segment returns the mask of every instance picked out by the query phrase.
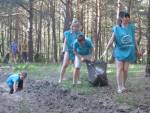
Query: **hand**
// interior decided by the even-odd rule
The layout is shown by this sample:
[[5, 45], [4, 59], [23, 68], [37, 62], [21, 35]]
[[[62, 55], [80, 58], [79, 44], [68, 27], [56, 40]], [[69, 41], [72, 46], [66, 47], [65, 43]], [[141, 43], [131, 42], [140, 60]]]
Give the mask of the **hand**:
[[138, 57], [142, 57], [143, 56], [143, 52], [141, 51], [137, 51], [137, 55]]
[[81, 57], [81, 61], [84, 62], [85, 60], [85, 58], [83, 57]]

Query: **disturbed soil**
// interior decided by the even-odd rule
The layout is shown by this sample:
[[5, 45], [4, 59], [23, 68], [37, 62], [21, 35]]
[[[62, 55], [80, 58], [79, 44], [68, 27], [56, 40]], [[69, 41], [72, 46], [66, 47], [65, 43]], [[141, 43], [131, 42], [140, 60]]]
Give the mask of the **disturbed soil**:
[[[3, 72], [1, 69], [0, 74], [0, 113], [150, 113], [150, 84], [149, 80], [142, 75], [138, 75], [135, 77], [130, 77], [128, 80], [128, 87], [129, 87], [128, 91], [122, 94], [117, 94], [115, 84], [113, 84], [110, 79], [109, 82], [109, 86], [103, 87], [98, 87], [93, 91], [89, 93], [85, 93], [77, 92], [68, 88], [64, 88], [62, 85], [57, 83], [57, 79], [59, 79], [55, 76], [51, 76], [51, 80], [37, 80], [33, 78], [28, 77], [28, 78], [25, 83], [25, 87], [23, 91], [10, 95], [8, 93], [8, 89], [5, 83], [5, 81], [9, 72]], [[77, 87], [79, 86], [74, 86]]]

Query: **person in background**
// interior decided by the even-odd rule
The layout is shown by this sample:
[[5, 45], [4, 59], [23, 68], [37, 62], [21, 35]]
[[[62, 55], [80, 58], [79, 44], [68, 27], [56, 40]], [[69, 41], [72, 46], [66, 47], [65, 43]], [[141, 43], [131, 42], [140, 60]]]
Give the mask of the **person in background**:
[[10, 90], [9, 94], [12, 94], [23, 89], [23, 83], [25, 79], [27, 76], [27, 72], [23, 71], [24, 72], [18, 73], [10, 74], [6, 81], [7, 85], [9, 86]]
[[81, 81], [79, 80], [80, 76], [80, 72], [81, 62], [88, 61], [94, 61], [94, 48], [92, 43], [89, 39], [85, 38], [84, 34], [80, 34], [76, 40], [75, 40], [73, 48], [75, 55], [75, 62], [74, 60], [75, 67], [73, 77], [73, 84], [81, 84]]
[[117, 73], [116, 74], [117, 84], [118, 88], [117, 92], [120, 93], [126, 91], [126, 81], [128, 76], [128, 72], [129, 66], [131, 63], [135, 63], [136, 61], [136, 53], [138, 53], [139, 52], [136, 39], [135, 38], [135, 26], [130, 21], [130, 17], [129, 13], [122, 11], [119, 14], [119, 20], [120, 20], [118, 24], [114, 26], [112, 31], [113, 31], [111, 39], [110, 39], [102, 56], [104, 56], [109, 48], [113, 43], [114, 41], [115, 45], [113, 53], [113, 55], [115, 59]]
[[21, 44], [21, 51], [23, 62], [26, 63], [27, 61], [28, 48], [28, 44], [26, 38], [24, 39], [23, 40]]
[[73, 44], [78, 35], [81, 33], [80, 28], [80, 22], [75, 18], [74, 18], [71, 24], [70, 29], [70, 30], [64, 32], [64, 40], [63, 49], [64, 57], [62, 66], [60, 74], [60, 77], [58, 82], [61, 83], [63, 79], [64, 80], [65, 80], [64, 75], [64, 74], [66, 70], [66, 69], [71, 62], [74, 62], [74, 55], [73, 48]]
[[17, 62], [16, 61], [17, 55], [19, 48], [18, 50], [18, 45], [16, 41], [16, 39], [15, 39], [11, 42], [10, 49], [10, 50], [13, 62], [14, 63], [16, 64]]

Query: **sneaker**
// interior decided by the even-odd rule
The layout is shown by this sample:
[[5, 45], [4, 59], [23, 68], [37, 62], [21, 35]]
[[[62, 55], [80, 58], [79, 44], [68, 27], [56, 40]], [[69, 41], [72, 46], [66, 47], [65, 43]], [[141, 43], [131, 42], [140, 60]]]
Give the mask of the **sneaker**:
[[118, 94], [122, 93], [122, 90], [118, 89], [117, 92]]
[[62, 81], [63, 80], [59, 79], [58, 83], [61, 83]]
[[75, 85], [76, 83], [74, 80], [72, 84]]
[[81, 80], [80, 82], [78, 79], [77, 84], [81, 84]]
[[122, 92], [128, 91], [127, 90], [124, 86], [122, 89]]

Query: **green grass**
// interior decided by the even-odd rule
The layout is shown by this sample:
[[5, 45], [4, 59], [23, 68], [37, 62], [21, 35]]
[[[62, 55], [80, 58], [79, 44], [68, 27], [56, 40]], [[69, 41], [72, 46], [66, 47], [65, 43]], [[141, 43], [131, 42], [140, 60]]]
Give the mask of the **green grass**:
[[123, 95], [117, 95], [116, 98], [116, 102], [120, 103], [121, 104], [125, 102], [125, 96]]
[[[56, 75], [57, 78], [59, 78], [60, 68], [61, 70], [61, 65], [59, 64], [45, 64], [37, 63], [33, 63], [31, 64], [20, 64], [14, 65], [14, 71], [17, 72], [18, 72], [22, 70], [27, 70], [28, 72], [29, 77], [34, 78], [40, 80], [50, 79], [51, 75]], [[65, 74], [66, 78], [70, 79], [62, 82], [64, 83], [60, 84], [65, 88], [71, 89], [76, 92], [84, 93], [88, 93], [93, 92], [96, 88], [91, 86], [88, 81], [87, 76], [87, 70], [85, 65], [82, 66], [81, 71], [81, 80], [82, 84], [80, 85], [72, 85], [72, 80], [73, 68], [74, 70], [73, 65], [72, 65], [68, 67]], [[135, 76], [137, 75], [142, 71], [140, 70], [144, 70], [145, 66], [144, 65], [140, 65], [136, 64], [137, 65], [130, 65], [129, 71], [129, 75], [131, 76]], [[111, 82], [116, 82], [116, 79], [114, 79], [116, 74], [116, 69], [114, 64], [109, 64], [107, 68], [107, 72], [108, 78], [112, 80]], [[122, 102], [123, 98], [124, 97], [117, 97], [116, 101]]]

